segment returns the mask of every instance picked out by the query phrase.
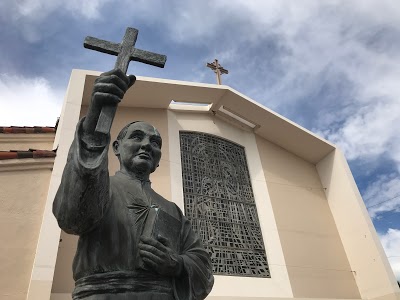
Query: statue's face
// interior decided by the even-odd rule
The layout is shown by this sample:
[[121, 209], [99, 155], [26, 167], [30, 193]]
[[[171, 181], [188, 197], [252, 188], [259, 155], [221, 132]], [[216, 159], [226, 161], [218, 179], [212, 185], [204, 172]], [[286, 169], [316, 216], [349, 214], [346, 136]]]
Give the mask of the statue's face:
[[156, 128], [149, 124], [144, 122], [136, 122], [129, 126], [126, 134], [122, 140], [114, 142], [114, 151], [116, 155], [119, 155], [121, 165], [121, 169], [124, 169], [129, 172], [136, 174], [149, 174], [155, 171], [159, 163], [161, 156], [161, 137]]

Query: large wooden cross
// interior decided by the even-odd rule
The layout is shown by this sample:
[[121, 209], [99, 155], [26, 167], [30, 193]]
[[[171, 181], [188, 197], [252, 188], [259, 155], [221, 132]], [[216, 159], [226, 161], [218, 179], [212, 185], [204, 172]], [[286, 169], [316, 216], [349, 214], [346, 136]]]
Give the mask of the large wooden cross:
[[207, 63], [207, 65], [206, 66], [212, 69], [216, 74], [217, 80], [217, 84], [220, 85], [222, 84], [221, 78], [221, 74], [228, 74], [228, 70], [225, 69], [219, 64], [217, 59], [215, 59], [213, 63]]
[[[115, 43], [95, 38], [89, 36], [85, 38], [84, 47], [90, 49], [117, 56], [115, 66], [126, 74], [130, 61], [136, 61], [163, 68], [167, 57], [164, 55], [159, 54], [134, 48], [138, 34], [138, 29], [127, 27], [122, 43]], [[115, 114], [117, 106], [103, 106], [95, 131], [107, 134], [110, 130]]]

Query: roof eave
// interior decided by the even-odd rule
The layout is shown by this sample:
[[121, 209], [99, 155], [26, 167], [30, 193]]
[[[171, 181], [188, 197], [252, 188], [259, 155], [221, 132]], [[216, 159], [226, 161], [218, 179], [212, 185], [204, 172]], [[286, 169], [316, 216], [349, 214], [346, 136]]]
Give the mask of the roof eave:
[[[137, 80], [133, 88], [128, 91], [120, 105], [123, 107], [131, 107], [154, 108], [166, 109], [170, 108], [171, 101], [197, 104], [209, 104], [209, 113], [218, 111], [222, 106], [226, 109], [255, 125], [254, 132], [263, 138], [312, 163], [316, 164], [329, 153], [335, 149], [335, 145], [319, 137], [310, 131], [271, 110], [239, 92], [225, 85], [207, 84], [147, 77], [137, 76]], [[86, 75], [86, 79], [82, 104], [88, 106], [94, 81], [101, 72], [90, 72]], [[177, 105], [172, 108], [177, 111]]]

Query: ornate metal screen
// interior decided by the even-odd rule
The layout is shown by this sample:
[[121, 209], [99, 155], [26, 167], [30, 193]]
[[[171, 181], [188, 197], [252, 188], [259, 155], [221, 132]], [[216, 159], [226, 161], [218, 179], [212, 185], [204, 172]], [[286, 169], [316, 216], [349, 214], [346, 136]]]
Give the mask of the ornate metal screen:
[[218, 137], [204, 133], [181, 131], [180, 135], [183, 187], [186, 215], [189, 219], [195, 232], [199, 234], [211, 256], [213, 265], [214, 274], [261, 277], [270, 277], [268, 265], [251, 184], [244, 148], [234, 143]]

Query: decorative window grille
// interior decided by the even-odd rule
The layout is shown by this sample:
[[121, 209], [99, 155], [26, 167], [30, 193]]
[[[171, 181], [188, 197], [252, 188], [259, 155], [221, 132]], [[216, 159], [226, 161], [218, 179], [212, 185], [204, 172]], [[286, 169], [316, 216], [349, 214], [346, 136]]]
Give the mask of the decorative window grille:
[[198, 132], [180, 131], [180, 138], [185, 214], [191, 222], [193, 229], [202, 239], [204, 244], [212, 259], [214, 274], [259, 277], [270, 277], [270, 274], [257, 212], [245, 155], [245, 151], [243, 147], [227, 140], [213, 135]]

